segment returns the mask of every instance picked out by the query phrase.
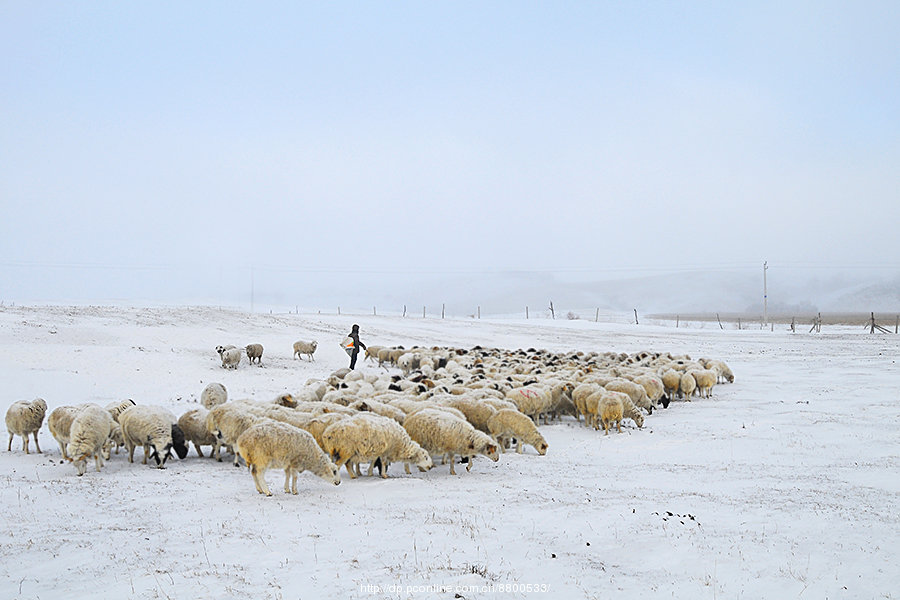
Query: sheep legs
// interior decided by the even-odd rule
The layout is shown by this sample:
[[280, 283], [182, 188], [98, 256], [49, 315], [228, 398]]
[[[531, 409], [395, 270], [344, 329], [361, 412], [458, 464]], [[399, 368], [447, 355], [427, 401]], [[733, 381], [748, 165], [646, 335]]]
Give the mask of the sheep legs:
[[299, 472], [290, 467], [285, 467], [285, 475], [284, 492], [296, 495], [298, 494], [297, 483]]
[[258, 492], [267, 496], [272, 496], [272, 494], [267, 487], [264, 476], [266, 470], [259, 468], [255, 465], [251, 465], [250, 470], [254, 480], [256, 488]]
[[452, 475], [456, 475], [456, 473], [454, 467], [455, 459], [454, 454], [451, 453], [449, 454], [450, 472]]

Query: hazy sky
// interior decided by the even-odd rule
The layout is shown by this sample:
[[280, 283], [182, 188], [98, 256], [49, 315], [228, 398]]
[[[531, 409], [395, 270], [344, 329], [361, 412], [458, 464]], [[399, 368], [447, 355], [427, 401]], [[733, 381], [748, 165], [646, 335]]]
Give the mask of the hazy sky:
[[636, 269], [761, 265], [900, 265], [900, 246], [895, 237], [900, 205], [900, 2], [885, 2], [229, 2], [2, 2], [0, 6], [0, 262], [10, 274], [45, 265], [205, 268], [274, 268], [462, 272], [497, 269], [617, 271]]

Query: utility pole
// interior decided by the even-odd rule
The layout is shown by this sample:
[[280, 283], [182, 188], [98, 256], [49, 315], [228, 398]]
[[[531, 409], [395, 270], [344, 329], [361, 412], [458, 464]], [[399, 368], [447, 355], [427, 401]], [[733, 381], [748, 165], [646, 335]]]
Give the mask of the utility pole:
[[764, 276], [764, 324], [768, 324], [767, 307], [767, 271], [768, 267], [767, 265], [767, 261], [764, 261], [764, 266], [763, 270]]

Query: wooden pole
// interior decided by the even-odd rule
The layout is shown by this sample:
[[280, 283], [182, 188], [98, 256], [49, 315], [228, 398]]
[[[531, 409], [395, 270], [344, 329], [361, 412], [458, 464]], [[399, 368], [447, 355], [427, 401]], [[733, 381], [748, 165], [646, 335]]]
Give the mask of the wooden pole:
[[477, 318], [480, 319], [481, 317], [480, 310], [480, 306], [478, 306], [477, 309]]
[[595, 322], [599, 322], [599, 306], [596, 311]]
[[895, 326], [895, 334], [896, 334], [900, 333], [900, 315], [898, 315], [896, 319]]
[[373, 306], [373, 316], [377, 316], [376, 308], [377, 307]]
[[337, 309], [337, 314], [340, 315], [341, 313], [340, 306], [338, 306]]
[[741, 320], [742, 319], [738, 318], [738, 329], [741, 330], [742, 328]]
[[526, 319], [529, 319], [529, 309], [527, 305], [526, 304], [525, 310], [526, 308]]
[[677, 314], [676, 317], [676, 328], [680, 327], [679, 326], [680, 320], [680, 318]]
[[403, 315], [401, 316], [405, 317], [407, 313], [407, 306], [405, 305], [403, 305]]
[[636, 308], [632, 310], [634, 310], [635, 318], [635, 324], [639, 324], [638, 317], [638, 313], [636, 309]]
[[426, 308], [427, 307], [423, 306], [423, 320], [426, 316]]
[[[718, 323], [720, 327], [720, 329], [724, 329], [723, 325], [722, 324], [718, 313], [716, 313]], [[740, 319], [739, 321], [739, 330], [740, 328]]]
[[445, 317], [445, 305], [446, 304], [442, 303], [441, 318], [442, 319], [446, 318]]
[[549, 310], [550, 308], [552, 318], [555, 320], [555, 313], [552, 301], [552, 299], [549, 304]]
[[791, 325], [790, 328], [792, 333], [795, 333], [795, 317], [792, 317]]

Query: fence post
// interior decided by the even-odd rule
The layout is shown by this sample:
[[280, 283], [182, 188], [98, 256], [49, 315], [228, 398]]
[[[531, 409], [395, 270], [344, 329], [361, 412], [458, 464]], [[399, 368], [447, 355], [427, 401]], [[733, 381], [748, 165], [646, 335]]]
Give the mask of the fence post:
[[376, 308], [377, 307], [373, 306], [373, 316], [377, 316], [377, 313]]
[[679, 328], [680, 320], [680, 318], [677, 314], [676, 316], [676, 328]]
[[340, 307], [339, 305], [337, 308], [337, 314], [339, 315], [341, 314]]
[[[718, 323], [721, 329], [723, 330], [724, 328], [722, 324], [718, 313], [716, 313]], [[740, 319], [738, 320], [739, 326], [738, 328], [740, 329]]]
[[795, 333], [795, 317], [792, 317], [791, 325], [790, 328], [792, 333]]
[[636, 309], [636, 308], [632, 310], [634, 310], [635, 318], [635, 324], [639, 324], [638, 317], [638, 313]]
[[423, 319], [426, 318], [426, 308], [427, 307], [423, 306]]
[[[526, 308], [526, 320], [529, 319], [529, 309], [527, 305], [526, 304], [525, 310]], [[900, 319], [900, 317], [897, 318]]]
[[407, 311], [407, 306], [405, 305], [403, 305], [403, 317], [406, 317]]
[[442, 303], [441, 318], [442, 319], [446, 318], [445, 317], [445, 304]]
[[595, 322], [599, 322], [599, 308], [596, 309]]
[[552, 301], [552, 299], [549, 304], [549, 310], [550, 308], [552, 318], [555, 320], [555, 313]]
[[738, 318], [738, 329], [741, 330], [742, 328], [741, 320], [742, 319]]
[[477, 306], [477, 318], [479, 319], [481, 318], [480, 311], [480, 306]]
[[897, 333], [900, 332], [900, 315], [898, 315], [896, 319], [895, 326], [895, 334], [899, 334]]

